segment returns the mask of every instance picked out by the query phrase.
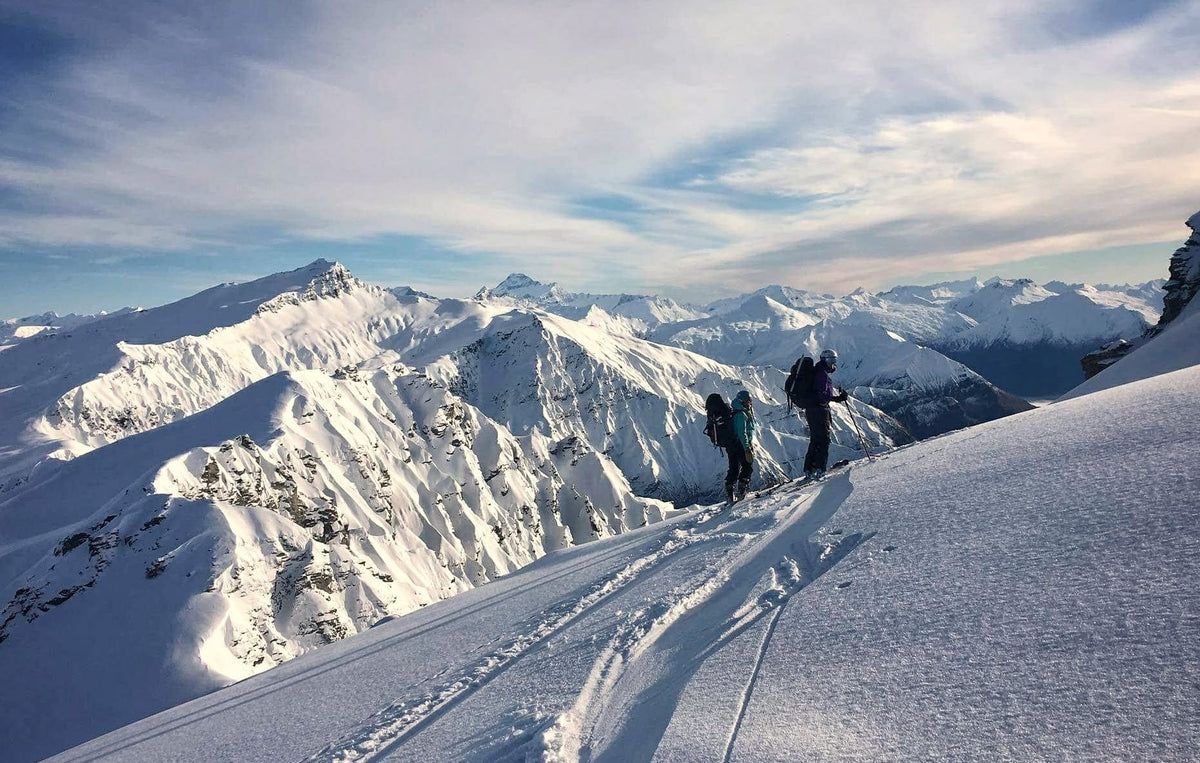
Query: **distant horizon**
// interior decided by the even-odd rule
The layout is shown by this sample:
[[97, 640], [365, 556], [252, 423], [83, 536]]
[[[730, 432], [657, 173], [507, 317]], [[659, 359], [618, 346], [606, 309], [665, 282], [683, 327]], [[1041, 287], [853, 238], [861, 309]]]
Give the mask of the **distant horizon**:
[[1003, 281], [1030, 280], [1039, 285], [1058, 282], [1070, 285], [1083, 284], [1095, 287], [1135, 287], [1166, 280], [1169, 256], [1163, 260], [1161, 274], [1150, 278], [1120, 281], [1055, 278], [1033, 278], [1028, 275], [932, 274], [926, 279], [894, 283], [882, 288], [857, 287], [840, 293], [818, 290], [781, 282], [763, 284], [704, 300], [681, 299], [658, 291], [638, 289], [595, 290], [576, 287], [559, 279], [541, 278], [537, 274], [516, 270], [463, 292], [451, 294], [442, 293], [410, 283], [385, 283], [365, 276], [342, 259], [320, 257], [289, 267], [248, 277], [218, 279], [169, 299], [155, 303], [130, 303], [93, 309], [57, 309], [52, 307], [13, 314], [0, 312], [0, 321], [14, 321], [54, 313], [59, 316], [112, 314], [126, 309], [147, 310], [170, 304], [226, 283], [244, 283], [303, 268], [322, 260], [345, 267], [352, 275], [365, 283], [389, 289], [407, 287], [440, 299], [470, 299], [482, 288], [493, 289], [511, 276], [523, 275], [542, 285], [558, 287], [570, 294], [657, 296], [670, 298], [681, 304], [700, 307], [721, 299], [751, 294], [773, 286], [780, 286], [823, 296], [841, 298], [862, 290], [872, 294], [882, 294], [899, 287], [928, 287], [940, 284], [976, 280], [984, 284], [996, 278]]

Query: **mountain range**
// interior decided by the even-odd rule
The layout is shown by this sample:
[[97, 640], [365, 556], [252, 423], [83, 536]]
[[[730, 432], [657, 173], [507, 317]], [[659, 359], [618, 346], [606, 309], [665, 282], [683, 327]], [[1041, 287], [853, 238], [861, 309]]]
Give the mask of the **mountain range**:
[[[853, 395], [853, 405], [835, 408], [833, 459], [853, 459], [1032, 407], [961, 360], [979, 352], [1024, 380], [1043, 354], [1141, 336], [1162, 310], [1157, 285], [1103, 287], [993, 280], [941, 284], [835, 298], [778, 286], [697, 308], [655, 296], [574, 294], [517, 274], [465, 301], [364, 284], [338, 263], [318, 262], [244, 284], [222, 284], [176, 303], [87, 319], [16, 321], [0, 348], [0, 667], [40, 720], [19, 713], [0, 723], [0, 738], [39, 755], [54, 751], [46, 732], [76, 718], [63, 746], [241, 679], [329, 643], [509, 574], [550, 553], [660, 522], [718, 494], [725, 461], [701, 433], [704, 396], [749, 390], [760, 422], [756, 483], [767, 487], [796, 476], [808, 441], [805, 425], [785, 404], [782, 383], [795, 357], [835, 346], [844, 359], [836, 377]], [[1061, 380], [1029, 388], [1066, 391]], [[75, 697], [70, 708], [54, 703], [55, 696]]]

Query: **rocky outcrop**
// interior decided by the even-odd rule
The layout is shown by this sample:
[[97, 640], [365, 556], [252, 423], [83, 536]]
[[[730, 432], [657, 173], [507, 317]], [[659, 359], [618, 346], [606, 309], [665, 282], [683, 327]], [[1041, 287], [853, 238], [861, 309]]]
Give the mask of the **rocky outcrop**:
[[1186, 221], [1192, 232], [1184, 246], [1177, 250], [1172, 257], [1169, 270], [1170, 278], [1163, 288], [1166, 292], [1163, 315], [1151, 335], [1158, 332], [1177, 317], [1200, 289], [1200, 211]]
[[1135, 344], [1125, 340], [1118, 340], [1107, 345], [1086, 355], [1081, 360], [1081, 365], [1086, 379], [1091, 378], [1127, 355], [1135, 348]]
[[1124, 341], [1113, 342], [1084, 356], [1080, 361], [1086, 378], [1091, 378], [1127, 355], [1146, 341], [1159, 333], [1178, 316], [1200, 290], [1200, 212], [1196, 212], [1186, 223], [1192, 232], [1185, 244], [1173, 254], [1169, 267], [1170, 278], [1164, 285], [1164, 309], [1159, 321], [1139, 339], [1132, 342]]

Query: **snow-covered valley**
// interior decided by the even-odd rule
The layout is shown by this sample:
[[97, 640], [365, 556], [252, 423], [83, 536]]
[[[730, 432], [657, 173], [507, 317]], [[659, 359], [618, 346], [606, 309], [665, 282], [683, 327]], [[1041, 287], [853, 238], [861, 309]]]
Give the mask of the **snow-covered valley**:
[[[1093, 380], [1144, 378], [1153, 367], [1178, 373], [1037, 410], [932, 344], [1032, 357], [1060, 340], [1084, 344], [1140, 335], [1159, 314], [1158, 290], [1002, 282], [951, 284], [836, 299], [780, 287], [698, 308], [655, 297], [575, 295], [519, 275], [464, 301], [366, 285], [336, 263], [321, 262], [245, 284], [224, 284], [172, 305], [12, 333], [0, 358], [0, 674], [7, 676], [0, 743], [17, 760], [39, 758], [145, 716], [239, 682], [98, 743], [80, 756], [294, 759], [721, 759], [892, 756], [824, 717], [847, 747], [779, 747], [750, 699], [786, 691], [787, 680], [817, 680], [771, 645], [806, 633], [804, 666], [833, 666], [836, 634], [871, 617], [900, 629], [888, 647], [917, 661], [914, 643], [947, 637], [929, 602], [989, 599], [968, 565], [990, 563], [1016, 591], [1053, 579], [1057, 533], [1134, 531], [1093, 518], [1089, 494], [1134, 498], [1156, 474], [1195, 494], [1190, 471], [1145, 472], [1146, 461], [1105, 466], [1121, 449], [1179, 459], [1196, 450], [1189, 413], [1168, 427], [1174, 442], [1156, 440], [1149, 423], [1194, 390], [1192, 313]], [[833, 460], [852, 458], [853, 466], [817, 486], [791, 484], [808, 443], [804, 420], [787, 410], [781, 387], [793, 359], [836, 345], [853, 406], [835, 406]], [[773, 491], [724, 511], [714, 506], [725, 461], [701, 432], [704, 395], [749, 390], [760, 422], [755, 488]], [[876, 690], [869, 680], [842, 684], [843, 699], [905, 745], [908, 722], [856, 693]], [[970, 718], [925, 741], [932, 756], [958, 756]], [[891, 681], [870, 644], [858, 642], [860, 660], [841, 667]], [[1003, 619], [1017, 604], [1005, 594], [993, 610], [1015, 638], [1037, 638], [1037, 627]], [[1055, 479], [1050, 499], [1022, 499], [1016, 488], [1036, 492], [1065, 459], [1080, 473]], [[1007, 568], [1009, 548], [1029, 541], [1028, 579]], [[822, 622], [793, 625], [783, 615], [811, 606]], [[1076, 432], [1095, 403], [1114, 413]], [[880, 459], [865, 464], [857, 429]], [[896, 601], [914, 601], [914, 613], [896, 613]], [[1166, 497], [1178, 515], [1189, 499]], [[866, 578], [831, 579], [861, 567]], [[920, 631], [916, 611], [939, 632]], [[1184, 531], [1164, 517], [1161, 533]]]

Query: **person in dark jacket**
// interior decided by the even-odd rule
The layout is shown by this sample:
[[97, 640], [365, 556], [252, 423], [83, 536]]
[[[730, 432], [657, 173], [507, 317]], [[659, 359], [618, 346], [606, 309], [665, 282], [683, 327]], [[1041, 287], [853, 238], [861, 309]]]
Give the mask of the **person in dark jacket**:
[[753, 468], [755, 422], [750, 395], [747, 390], [740, 390], [732, 402], [732, 426], [735, 437], [731, 439], [726, 447], [729, 464], [725, 482], [726, 499], [731, 503], [746, 497]]
[[829, 402], [844, 402], [849, 398], [843, 389], [835, 393], [830, 375], [836, 371], [838, 356], [834, 350], [826, 349], [820, 354], [820, 360], [814, 368], [813, 402], [805, 408], [805, 415], [810, 434], [810, 444], [806, 455], [804, 468], [805, 478], [819, 478], [824, 475], [827, 468], [832, 420]]

